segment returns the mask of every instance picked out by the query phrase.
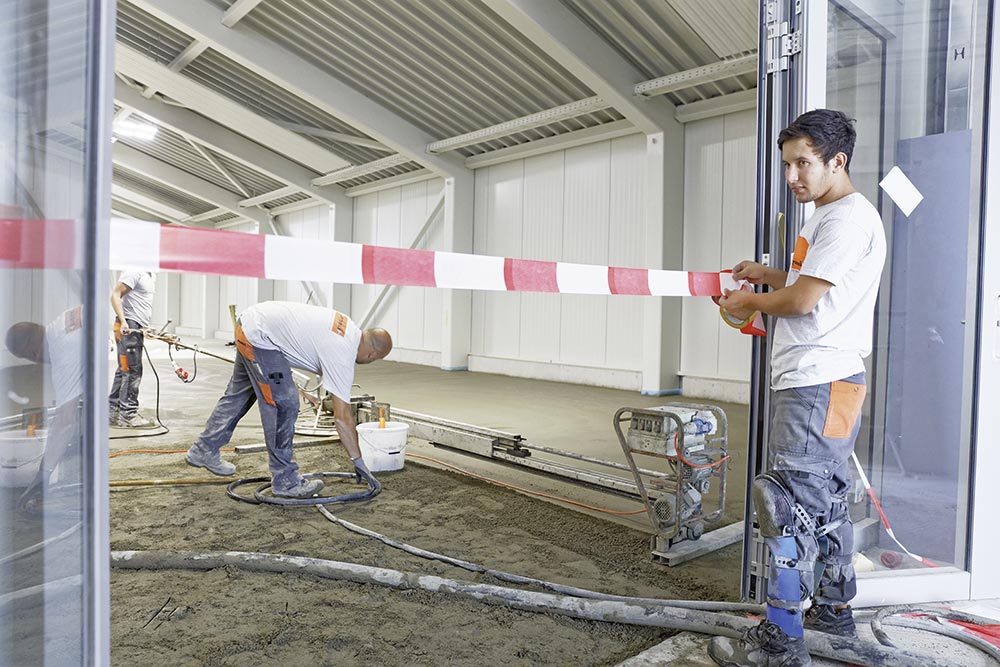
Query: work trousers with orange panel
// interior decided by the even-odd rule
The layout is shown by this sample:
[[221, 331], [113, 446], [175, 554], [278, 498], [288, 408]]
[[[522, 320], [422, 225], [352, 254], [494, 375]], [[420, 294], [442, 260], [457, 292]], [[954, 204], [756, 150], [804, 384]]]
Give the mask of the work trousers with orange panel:
[[[797, 554], [791, 555], [799, 564], [799, 596], [801, 600], [812, 598], [817, 604], [840, 605], [849, 603], [856, 593], [856, 580], [853, 566], [854, 536], [847, 496], [852, 483], [850, 458], [860, 428], [862, 407], [866, 392], [864, 372], [834, 382], [777, 391], [772, 394], [772, 423], [768, 447], [768, 470], [781, 480], [823, 535], [800, 534], [797, 538]], [[769, 574], [771, 581], [779, 579], [772, 552]], [[769, 603], [779, 601], [770, 599], [774, 590], [769, 590]], [[800, 566], [815, 563], [815, 567]]]
[[287, 490], [299, 483], [298, 466], [293, 460], [293, 434], [299, 408], [298, 392], [293, 380], [291, 368], [288, 361], [280, 351], [256, 348], [249, 343], [238, 323], [236, 330], [237, 355], [231, 379], [223, 396], [218, 402], [196, 444], [205, 453], [217, 452], [230, 441], [237, 424], [256, 402], [259, 410], [269, 457], [269, 468], [272, 478], [272, 487], [277, 490]]
[[125, 319], [131, 329], [128, 334], [121, 334], [121, 323], [116, 320], [114, 330], [118, 363], [109, 397], [109, 406], [112, 413], [116, 410], [123, 419], [133, 417], [138, 411], [138, 393], [143, 371], [142, 359], [144, 339], [139, 323], [130, 319]]

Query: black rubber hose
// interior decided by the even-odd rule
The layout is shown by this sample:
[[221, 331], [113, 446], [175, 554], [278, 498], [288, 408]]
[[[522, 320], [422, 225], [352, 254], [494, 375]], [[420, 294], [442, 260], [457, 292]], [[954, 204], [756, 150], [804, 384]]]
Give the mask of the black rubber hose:
[[[263, 504], [289, 506], [313, 506], [326, 504], [363, 501], [373, 498], [381, 492], [381, 484], [376, 480], [374, 485], [369, 485], [365, 491], [354, 492], [336, 496], [318, 496], [307, 498], [282, 498], [263, 493], [272, 486], [270, 477], [260, 477], [239, 479], [229, 484], [226, 491], [227, 495], [234, 500], [251, 504]], [[340, 478], [354, 478], [356, 473], [338, 472], [323, 472], [303, 475], [305, 479]], [[266, 482], [255, 490], [252, 498], [238, 494], [236, 489], [246, 484]]]

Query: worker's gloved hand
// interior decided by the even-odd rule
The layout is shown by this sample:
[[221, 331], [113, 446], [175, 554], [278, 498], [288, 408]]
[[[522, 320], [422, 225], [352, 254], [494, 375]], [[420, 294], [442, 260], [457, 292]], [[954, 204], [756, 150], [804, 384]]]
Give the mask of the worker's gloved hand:
[[374, 487], [379, 486], [379, 482], [374, 477], [361, 456], [351, 460], [354, 465], [357, 483], [364, 483]]

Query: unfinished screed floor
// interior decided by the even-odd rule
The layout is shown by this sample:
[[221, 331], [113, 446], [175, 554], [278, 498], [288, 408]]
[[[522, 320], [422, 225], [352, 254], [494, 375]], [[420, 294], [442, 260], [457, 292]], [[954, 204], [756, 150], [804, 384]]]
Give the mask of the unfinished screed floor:
[[[114, 665], [243, 665], [262, 661], [290, 665], [614, 665], [666, 639], [672, 632], [517, 611], [439, 594], [412, 592], [284, 574], [257, 574], [227, 568], [205, 572], [112, 570], [112, 656]], [[615, 517], [529, 496], [411, 459], [400, 472], [380, 474], [385, 490], [370, 503], [328, 506], [338, 516], [401, 541], [505, 571], [618, 594], [659, 597], [738, 600], [739, 591], [739, 544], [670, 569], [651, 560], [646, 516]], [[498, 583], [461, 569], [411, 556], [329, 522], [314, 508], [275, 508], [240, 503], [226, 497], [224, 486], [175, 486], [112, 490], [111, 550], [257, 551], [317, 557], [475, 581]], [[618, 407], [661, 405], [667, 400], [628, 392], [429, 368], [391, 361], [357, 367], [356, 390], [401, 408], [521, 434], [531, 442], [624, 462], [611, 422]], [[196, 381], [185, 386], [173, 374], [162, 343], [148, 343], [160, 378], [160, 419], [171, 431], [160, 437], [111, 439], [112, 452], [133, 448], [184, 449], [195, 439], [229, 379], [231, 365], [199, 354]], [[617, 512], [642, 509], [638, 502], [410, 439], [406, 453], [430, 456], [490, 478]], [[111, 480], [207, 476], [184, 463], [182, 454], [135, 454], [111, 459]], [[297, 449], [296, 458], [304, 472], [350, 470], [350, 462], [339, 443]], [[266, 453], [224, 455], [238, 466], [237, 477], [266, 475]], [[262, 443], [262, 433], [255, 408], [242, 420], [231, 445]], [[155, 415], [156, 380], [147, 367], [139, 396], [144, 415]], [[742, 520], [742, 480], [732, 478], [727, 521]], [[745, 432], [746, 407], [725, 405], [733, 432]], [[209, 340], [205, 348], [232, 357], [233, 349]], [[742, 443], [734, 444], [734, 470], [743, 470]], [[191, 373], [190, 351], [174, 356]], [[354, 485], [334, 480], [333, 489], [354, 490]], [[111, 429], [112, 437], [133, 432]], [[296, 442], [316, 440], [296, 435]]]

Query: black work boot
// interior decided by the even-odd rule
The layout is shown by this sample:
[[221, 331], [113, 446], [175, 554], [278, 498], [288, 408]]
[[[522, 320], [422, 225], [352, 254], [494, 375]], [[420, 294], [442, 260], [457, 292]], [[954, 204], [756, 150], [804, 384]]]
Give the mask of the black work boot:
[[791, 638], [774, 623], [764, 620], [758, 625], [746, 631], [740, 639], [716, 637], [711, 640], [708, 646], [708, 655], [721, 667], [810, 667], [812, 662], [803, 638]]
[[832, 605], [815, 604], [805, 612], [803, 624], [805, 629], [813, 630], [846, 637], [857, 638], [858, 636], [851, 609], [848, 605], [838, 612]]

